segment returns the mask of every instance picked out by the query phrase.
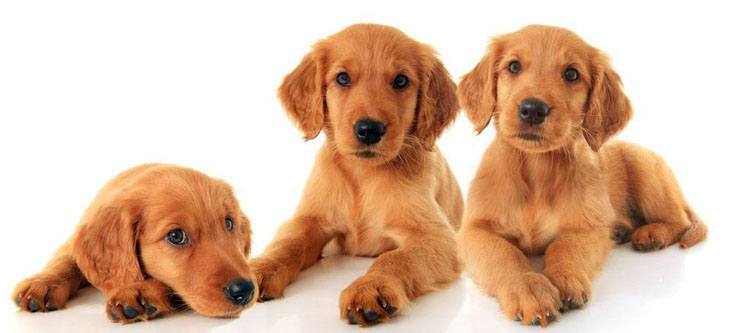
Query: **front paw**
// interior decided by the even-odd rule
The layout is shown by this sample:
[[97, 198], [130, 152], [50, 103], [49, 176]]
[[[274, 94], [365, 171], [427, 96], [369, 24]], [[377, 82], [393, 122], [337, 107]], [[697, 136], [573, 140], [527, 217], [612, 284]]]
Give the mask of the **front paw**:
[[261, 257], [259, 258], [254, 258], [250, 263], [250, 267], [257, 281], [256, 282], [259, 289], [259, 293], [258, 302], [263, 302], [282, 297], [284, 290], [288, 284], [286, 267], [282, 264], [273, 260]]
[[64, 307], [70, 296], [72, 287], [69, 280], [57, 276], [46, 274], [38, 274], [19, 283], [13, 293], [14, 300], [16, 304], [21, 310], [31, 312], [50, 312]]
[[511, 319], [518, 321], [526, 325], [538, 325], [545, 326], [558, 318], [561, 305], [559, 290], [552, 284], [548, 278], [541, 274], [533, 272], [522, 273], [517, 279], [515, 279], [498, 294], [498, 300], [503, 312]]
[[142, 282], [135, 283], [115, 290], [107, 296], [106, 312], [108, 317], [111, 321], [125, 324], [143, 320], [148, 320], [156, 318], [173, 311], [171, 300], [172, 291], [167, 286], [156, 280], [149, 279]]
[[576, 309], [584, 306], [591, 299], [591, 283], [586, 274], [563, 269], [546, 269], [545, 274], [558, 289], [560, 293], [561, 300], [563, 304], [561, 311]]
[[357, 324], [364, 326], [376, 324], [397, 316], [408, 303], [408, 298], [405, 291], [401, 285], [394, 277], [382, 276], [365, 275], [356, 280], [340, 293], [340, 310], [342, 319], [347, 319], [350, 324]]

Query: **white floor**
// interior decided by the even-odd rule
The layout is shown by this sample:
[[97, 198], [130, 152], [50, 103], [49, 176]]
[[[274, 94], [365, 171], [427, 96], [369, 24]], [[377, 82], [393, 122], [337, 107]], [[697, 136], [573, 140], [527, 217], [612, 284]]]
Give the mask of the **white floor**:
[[[725, 257], [730, 253], [720, 239], [711, 240], [686, 252], [675, 247], [657, 253], [645, 254], [636, 253], [627, 246], [616, 249], [612, 254], [603, 272], [594, 282], [594, 299], [585, 309], [569, 312], [546, 329], [558, 332], [666, 332], [673, 331], [716, 332], [727, 325], [728, 278]], [[302, 332], [360, 331], [360, 327], [347, 325], [338, 318], [338, 292], [367, 269], [372, 260], [363, 258], [333, 257], [326, 259], [303, 273], [297, 282], [289, 287], [283, 299], [257, 305], [237, 319], [211, 319], [189, 312], [177, 314], [153, 321], [122, 326], [108, 322], [103, 314], [103, 295], [92, 289], [85, 289], [62, 311], [32, 314], [18, 312], [11, 301], [0, 302], [0, 328], [2, 332], [35, 332], [42, 331], [65, 332], [139, 331]], [[500, 313], [496, 302], [479, 291], [468, 278], [464, 277], [447, 289], [429, 294], [416, 300], [403, 316], [388, 323], [366, 329], [371, 332], [532, 332], [542, 330], [537, 327], [522, 326], [508, 320]]]

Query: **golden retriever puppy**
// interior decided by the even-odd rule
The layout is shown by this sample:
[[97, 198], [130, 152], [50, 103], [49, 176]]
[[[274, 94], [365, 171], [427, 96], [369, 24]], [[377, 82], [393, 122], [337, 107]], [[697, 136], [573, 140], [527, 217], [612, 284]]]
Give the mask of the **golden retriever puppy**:
[[[622, 241], [630, 237], [635, 248], [642, 251], [659, 249], [677, 242], [683, 247], [689, 247], [705, 238], [706, 228], [690, 208], [670, 170], [658, 155], [637, 146], [620, 142], [605, 144], [608, 139], [624, 127], [632, 114], [632, 108], [622, 89], [620, 79], [605, 55], [568, 30], [544, 26], [528, 26], [521, 30], [495, 38], [481, 61], [460, 83], [458, 90], [460, 101], [477, 132], [482, 131], [493, 118], [497, 136], [486, 151], [468, 194], [464, 225], [459, 235], [459, 251], [468, 272], [477, 285], [496, 298], [505, 314], [526, 324], [545, 325], [557, 318], [559, 310], [581, 307], [591, 298], [591, 280], [600, 269], [613, 243], [611, 238]], [[542, 273], [534, 272], [526, 255], [544, 254], [545, 265]]]
[[260, 301], [281, 297], [286, 286], [293, 282], [301, 271], [318, 261], [327, 243], [346, 254], [377, 258], [367, 273], [355, 281], [340, 294], [340, 316], [353, 324], [367, 325], [381, 322], [399, 314], [413, 298], [451, 282], [459, 276], [460, 266], [456, 251], [456, 230], [461, 219], [463, 203], [459, 187], [446, 162], [433, 143], [458, 113], [457, 88], [431, 48], [414, 40], [392, 27], [362, 23], [350, 27], [317, 43], [294, 70], [286, 76], [279, 90], [279, 96], [287, 113], [309, 140], [323, 131], [326, 137], [294, 216], [280, 227], [275, 238], [262, 255], [250, 261], [260, 289]]
[[32, 312], [54, 311], [63, 307], [79, 288], [89, 284], [100, 290], [107, 297], [106, 314], [112, 322], [126, 323], [152, 319], [174, 311], [181, 300], [196, 312], [209, 316], [222, 317], [235, 317], [254, 303], [258, 293], [246, 261], [250, 251], [251, 241], [250, 223], [240, 209], [231, 187], [221, 180], [211, 178], [195, 170], [170, 165], [145, 164], [123, 172], [104, 186], [84, 214], [75, 233], [55, 254], [43, 271], [19, 283], [12, 296], [21, 310]]

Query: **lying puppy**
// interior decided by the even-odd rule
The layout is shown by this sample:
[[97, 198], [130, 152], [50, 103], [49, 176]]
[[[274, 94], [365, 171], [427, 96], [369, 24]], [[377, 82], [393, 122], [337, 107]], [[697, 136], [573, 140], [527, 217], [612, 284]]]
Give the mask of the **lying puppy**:
[[279, 96], [288, 114], [310, 140], [323, 130], [327, 139], [319, 153], [299, 206], [291, 220], [281, 226], [275, 238], [262, 255], [251, 262], [260, 290], [260, 301], [281, 297], [285, 287], [294, 281], [300, 271], [314, 264], [320, 257], [326, 244], [331, 243], [345, 254], [378, 257], [367, 273], [355, 281], [340, 294], [341, 317], [353, 324], [374, 324], [399, 314], [411, 299], [449, 283], [459, 276], [460, 268], [456, 252], [456, 231], [460, 221], [463, 203], [459, 187], [446, 162], [434, 145], [435, 140], [457, 115], [458, 105], [454, 83], [432, 49], [410, 38], [395, 28], [379, 25], [363, 24], [352, 26], [316, 44], [313, 49], [284, 80], [279, 90]]
[[[606, 56], [569, 31], [555, 27], [529, 26], [520, 31], [495, 38], [483, 59], [460, 83], [458, 92], [460, 100], [477, 132], [482, 131], [493, 117], [498, 136], [487, 150], [469, 191], [464, 225], [459, 236], [460, 253], [469, 274], [489, 294], [497, 298], [506, 315], [525, 324], [546, 324], [557, 318], [559, 309], [582, 307], [591, 297], [591, 280], [601, 267], [612, 244], [612, 230], [625, 231], [616, 233], [620, 241], [630, 236], [636, 250], [647, 251], [662, 248], [679, 241], [682, 247], [690, 247], [705, 238], [706, 229], [686, 202], [672, 173], [659, 156], [638, 146], [620, 142], [602, 145], [613, 135], [624, 127], [632, 113], [629, 101], [622, 91], [620, 78], [610, 66]], [[545, 253], [545, 267], [543, 273], [534, 272], [526, 256]]]
[[42, 272], [19, 283], [13, 294], [14, 299], [21, 310], [33, 312], [51, 311], [62, 308], [78, 289], [89, 284], [99, 289], [107, 299], [106, 311], [108, 318], [114, 322], [127, 323], [155, 318], [175, 310], [174, 302], [177, 296], [194, 310], [207, 316], [235, 317], [252, 304], [257, 295], [257, 289], [252, 281], [246, 259], [250, 251], [251, 237], [250, 223], [242, 212], [230, 186], [223, 182], [191, 169], [159, 164], [146, 164], [128, 170], [111, 180], [98, 194], [85, 213], [74, 235], [58, 250]]

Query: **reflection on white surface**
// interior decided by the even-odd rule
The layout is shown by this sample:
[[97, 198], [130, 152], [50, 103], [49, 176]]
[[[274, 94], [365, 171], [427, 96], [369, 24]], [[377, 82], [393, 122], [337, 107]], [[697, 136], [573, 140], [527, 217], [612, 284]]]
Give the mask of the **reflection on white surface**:
[[[583, 332], [652, 331], [690, 329], [699, 332], [723, 324], [722, 308], [706, 305], [709, 298], [727, 297], [726, 276], [717, 269], [716, 258], [721, 255], [720, 244], [708, 242], [686, 252], [675, 247], [657, 253], [645, 254], [636, 253], [625, 246], [614, 250], [604, 270], [594, 282], [593, 300], [585, 309], [568, 312], [546, 330], [562, 332]], [[361, 331], [360, 327], [347, 325], [338, 318], [339, 292], [368, 268], [373, 259], [345, 257], [329, 257], [301, 274], [300, 278], [287, 289], [284, 298], [256, 305], [237, 319], [216, 319], [203, 317], [191, 312], [180, 313], [148, 322], [125, 325], [112, 324], [105, 319], [102, 294], [92, 289], [84, 289], [64, 310], [42, 314], [19, 313], [8, 300], [2, 304], [2, 325], [9, 325], [9, 331], [34, 332], [51, 330], [55, 332], [112, 331], [251, 332], [312, 332]], [[429, 294], [416, 300], [402, 317], [365, 330], [372, 332], [531, 332], [543, 330], [537, 327], [522, 326], [505, 318], [500, 312], [496, 302], [479, 291], [468, 278], [463, 277], [447, 289]]]

